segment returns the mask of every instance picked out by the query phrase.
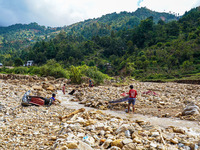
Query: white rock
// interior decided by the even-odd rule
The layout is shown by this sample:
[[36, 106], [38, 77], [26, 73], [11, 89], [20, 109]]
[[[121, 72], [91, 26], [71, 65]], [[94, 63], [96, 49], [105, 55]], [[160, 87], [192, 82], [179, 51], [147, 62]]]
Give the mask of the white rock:
[[75, 137], [75, 135], [71, 133], [68, 133], [68, 137], [67, 138], [66, 137], [67, 141], [72, 141]]
[[128, 128], [130, 125], [128, 124], [124, 124], [118, 128], [115, 132], [116, 132], [116, 134], [123, 132], [125, 132]]
[[100, 139], [96, 134], [92, 136], [94, 137], [93, 138], [97, 141], [101, 140]]
[[103, 130], [105, 125], [102, 123], [97, 124], [95, 127], [97, 130]]
[[84, 136], [83, 141], [84, 142], [90, 145], [91, 146], [93, 146], [95, 143], [95, 139], [94, 138], [90, 136], [86, 136], [86, 139]]
[[91, 131], [89, 130], [95, 130], [95, 126], [93, 125], [89, 125], [91, 126], [87, 126], [86, 129], [87, 130]]
[[78, 149], [81, 150], [94, 150], [91, 146], [84, 142], [80, 141], [78, 141]]
[[83, 118], [79, 117], [78, 117], [76, 121], [77, 123], [84, 124], [86, 122]]
[[75, 123], [77, 124], [70, 124], [68, 127], [72, 130], [79, 130], [81, 127], [79, 123]]
[[152, 137], [156, 137], [160, 135], [159, 132], [152, 132], [151, 135]]
[[150, 146], [156, 148], [157, 146], [157, 144], [152, 142], [151, 141]]
[[63, 126], [66, 127], [64, 128], [68, 127], [69, 124], [65, 123], [64, 124]]
[[117, 122], [119, 120], [115, 118], [113, 118], [109, 120], [111, 121], [109, 122]]
[[103, 130], [101, 130], [100, 133], [100, 135], [104, 136], [105, 135], [105, 131]]
[[109, 150], [122, 150], [120, 148], [116, 146], [112, 146]]
[[85, 135], [85, 133], [78, 133], [77, 136], [79, 138], [83, 138]]
[[124, 145], [131, 143], [133, 143], [133, 140], [131, 139], [125, 139], [122, 141]]

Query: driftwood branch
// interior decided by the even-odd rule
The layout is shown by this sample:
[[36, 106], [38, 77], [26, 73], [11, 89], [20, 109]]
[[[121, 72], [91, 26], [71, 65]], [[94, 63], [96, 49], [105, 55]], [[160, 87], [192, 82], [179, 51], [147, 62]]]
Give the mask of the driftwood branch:
[[61, 115], [59, 118], [62, 122], [63, 119], [71, 117], [76, 114], [80, 112], [84, 112], [85, 110], [86, 109], [82, 108], [80, 109], [79, 109], [69, 114], [62, 117]]
[[162, 135], [162, 133], [160, 129], [157, 131], [159, 131], [162, 143], [165, 145], [166, 145], [166, 143]]

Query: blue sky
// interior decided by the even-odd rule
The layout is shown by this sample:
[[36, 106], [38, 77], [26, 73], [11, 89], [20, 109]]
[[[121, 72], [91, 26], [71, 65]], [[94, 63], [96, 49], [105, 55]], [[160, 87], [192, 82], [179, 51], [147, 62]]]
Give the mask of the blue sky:
[[0, 0], [0, 26], [6, 26], [18, 23], [27, 24], [31, 22], [36, 22], [40, 25], [42, 25], [54, 27], [68, 25], [81, 21], [88, 19], [96, 18], [109, 13], [125, 11], [131, 12], [135, 11], [139, 7], [146, 7], [152, 10], [160, 12], [166, 12], [179, 13], [181, 16], [186, 11], [190, 10], [190, 9], [200, 5], [200, 0], [141, 0]]

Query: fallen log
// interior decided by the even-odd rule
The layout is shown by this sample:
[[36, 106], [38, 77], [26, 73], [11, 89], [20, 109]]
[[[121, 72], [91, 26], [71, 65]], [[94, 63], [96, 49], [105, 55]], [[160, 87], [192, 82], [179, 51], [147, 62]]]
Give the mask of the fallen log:
[[61, 121], [66, 118], [68, 118], [80, 112], [84, 112], [85, 110], [86, 109], [83, 108], [79, 109], [69, 114], [62, 117], [63, 116], [59, 116], [59, 118]]

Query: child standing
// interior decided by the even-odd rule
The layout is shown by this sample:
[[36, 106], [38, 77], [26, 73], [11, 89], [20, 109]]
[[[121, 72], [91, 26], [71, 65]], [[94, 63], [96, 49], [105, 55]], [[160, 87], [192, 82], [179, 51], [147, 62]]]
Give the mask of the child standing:
[[134, 107], [136, 99], [137, 93], [137, 91], [133, 89], [133, 85], [130, 85], [130, 88], [129, 93], [126, 94], [129, 94], [128, 105], [128, 114], [130, 110], [130, 106], [132, 103], [133, 113], [134, 113], [135, 108]]
[[65, 96], [65, 84], [63, 84], [62, 91]]

